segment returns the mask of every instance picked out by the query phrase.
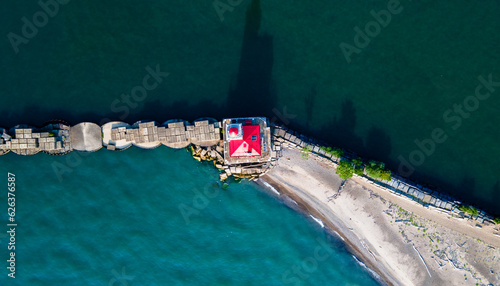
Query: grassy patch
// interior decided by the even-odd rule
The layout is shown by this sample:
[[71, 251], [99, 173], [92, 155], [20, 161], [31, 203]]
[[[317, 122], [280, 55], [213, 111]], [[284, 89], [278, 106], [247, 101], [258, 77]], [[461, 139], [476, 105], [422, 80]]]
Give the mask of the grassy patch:
[[301, 151], [301, 155], [302, 159], [307, 160], [308, 160], [309, 156], [310, 151], [311, 153], [311, 148], [308, 146], [304, 147], [303, 147]]
[[475, 207], [468, 205], [470, 206], [462, 205], [458, 207], [458, 209], [468, 214], [470, 214], [474, 216], [476, 216], [480, 213], [478, 211]]

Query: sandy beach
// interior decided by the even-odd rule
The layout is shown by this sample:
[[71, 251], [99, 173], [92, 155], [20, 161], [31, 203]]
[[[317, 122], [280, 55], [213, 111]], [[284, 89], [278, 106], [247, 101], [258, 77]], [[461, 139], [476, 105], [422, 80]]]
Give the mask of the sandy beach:
[[427, 209], [403, 197], [399, 197], [373, 184], [361, 177], [355, 177], [343, 182], [335, 173], [335, 164], [323, 158], [311, 154], [307, 160], [302, 158], [298, 149], [285, 148], [277, 166], [269, 171], [262, 179], [277, 190], [281, 197], [289, 197], [297, 203], [307, 216], [311, 215], [322, 221], [327, 229], [334, 231], [344, 240], [351, 252], [377, 274], [379, 281], [391, 285], [500, 285], [500, 237], [494, 234], [499, 232], [497, 226], [486, 226], [479, 228], [473, 223], [452, 218], [446, 214]]

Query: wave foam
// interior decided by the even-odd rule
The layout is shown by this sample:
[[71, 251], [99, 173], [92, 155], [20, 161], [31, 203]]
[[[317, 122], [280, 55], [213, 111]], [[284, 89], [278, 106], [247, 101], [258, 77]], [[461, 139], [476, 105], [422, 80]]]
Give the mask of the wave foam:
[[379, 280], [380, 278], [380, 276], [374, 271], [368, 267], [362, 262], [354, 255], [352, 255], [352, 256], [358, 264], [368, 271], [371, 275], [372, 275], [377, 279]]
[[268, 183], [262, 180], [262, 183], [268, 188], [272, 191], [279, 196], [280, 196], [280, 193], [272, 186]]
[[315, 220], [323, 229], [324, 227], [324, 223], [319, 219], [311, 215], [308, 215]]
[[333, 230], [334, 233], [343, 241], [345, 241], [343, 237], [337, 232]]

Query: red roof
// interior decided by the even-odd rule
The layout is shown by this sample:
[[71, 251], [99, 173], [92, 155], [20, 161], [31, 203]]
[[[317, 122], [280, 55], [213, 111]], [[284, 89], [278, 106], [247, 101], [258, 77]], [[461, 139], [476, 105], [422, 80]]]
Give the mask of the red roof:
[[260, 125], [247, 125], [242, 127], [243, 137], [241, 140], [232, 140], [229, 142], [230, 156], [233, 157], [237, 157], [260, 156], [261, 154]]
[[232, 136], [234, 136], [238, 135], [238, 128], [234, 127], [231, 127], [229, 130], [229, 134]]

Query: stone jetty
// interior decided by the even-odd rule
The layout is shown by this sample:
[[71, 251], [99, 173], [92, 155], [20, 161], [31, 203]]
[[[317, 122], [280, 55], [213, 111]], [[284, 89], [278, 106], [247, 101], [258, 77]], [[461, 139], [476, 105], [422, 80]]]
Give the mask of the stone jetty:
[[[199, 161], [212, 161], [220, 172], [222, 182], [232, 175], [237, 178], [254, 180], [276, 166], [284, 148], [294, 148], [323, 160], [335, 167], [341, 159], [326, 151], [324, 142], [320, 142], [279, 125], [270, 125], [266, 117], [249, 117], [247, 118], [231, 118], [218, 121], [212, 118], [200, 118], [191, 123], [181, 119], [168, 120], [161, 124], [151, 120], [138, 121], [131, 125], [125, 122], [113, 121], [100, 126], [91, 122], [83, 122], [73, 126], [57, 121], [39, 128], [27, 125], [18, 125], [10, 129], [0, 128], [0, 156], [11, 152], [20, 155], [34, 155], [41, 151], [50, 155], [62, 155], [74, 150], [84, 152], [95, 152], [103, 147], [112, 151], [121, 151], [133, 146], [145, 149], [153, 149], [162, 145], [176, 149], [189, 148], [194, 158]], [[443, 193], [410, 181], [393, 172], [390, 182], [362, 175], [362, 179], [375, 186], [413, 201], [427, 208], [444, 213], [459, 219], [474, 220], [479, 228], [484, 224], [494, 224], [494, 218], [480, 210], [473, 214], [460, 210], [464, 204]], [[351, 158], [354, 154], [346, 153], [344, 157]]]
[[[133, 146], [144, 149], [153, 149], [162, 145], [176, 149], [191, 147], [193, 157], [198, 160], [214, 161], [215, 165], [222, 171], [220, 177], [222, 181], [232, 175], [239, 178], [254, 179], [263, 174], [272, 166], [277, 159], [276, 153], [271, 152], [272, 140], [271, 131], [267, 118], [256, 117], [225, 119], [221, 121], [211, 118], [200, 118], [191, 123], [181, 119], [174, 119], [166, 121], [161, 124], [151, 120], [142, 120], [130, 125], [126, 122], [116, 121], [109, 122], [101, 126], [91, 122], [84, 122], [71, 126], [60, 123], [49, 124], [39, 128], [26, 125], [18, 125], [8, 130], [0, 127], [0, 155], [7, 154], [11, 151], [19, 155], [33, 155], [41, 151], [51, 155], [60, 155], [73, 151], [94, 152], [104, 148], [111, 151], [121, 151]], [[241, 133], [234, 136], [224, 136], [224, 128], [230, 129], [239, 126]], [[252, 134], [243, 133], [242, 130], [251, 130]], [[231, 150], [237, 152], [231, 155]]]

